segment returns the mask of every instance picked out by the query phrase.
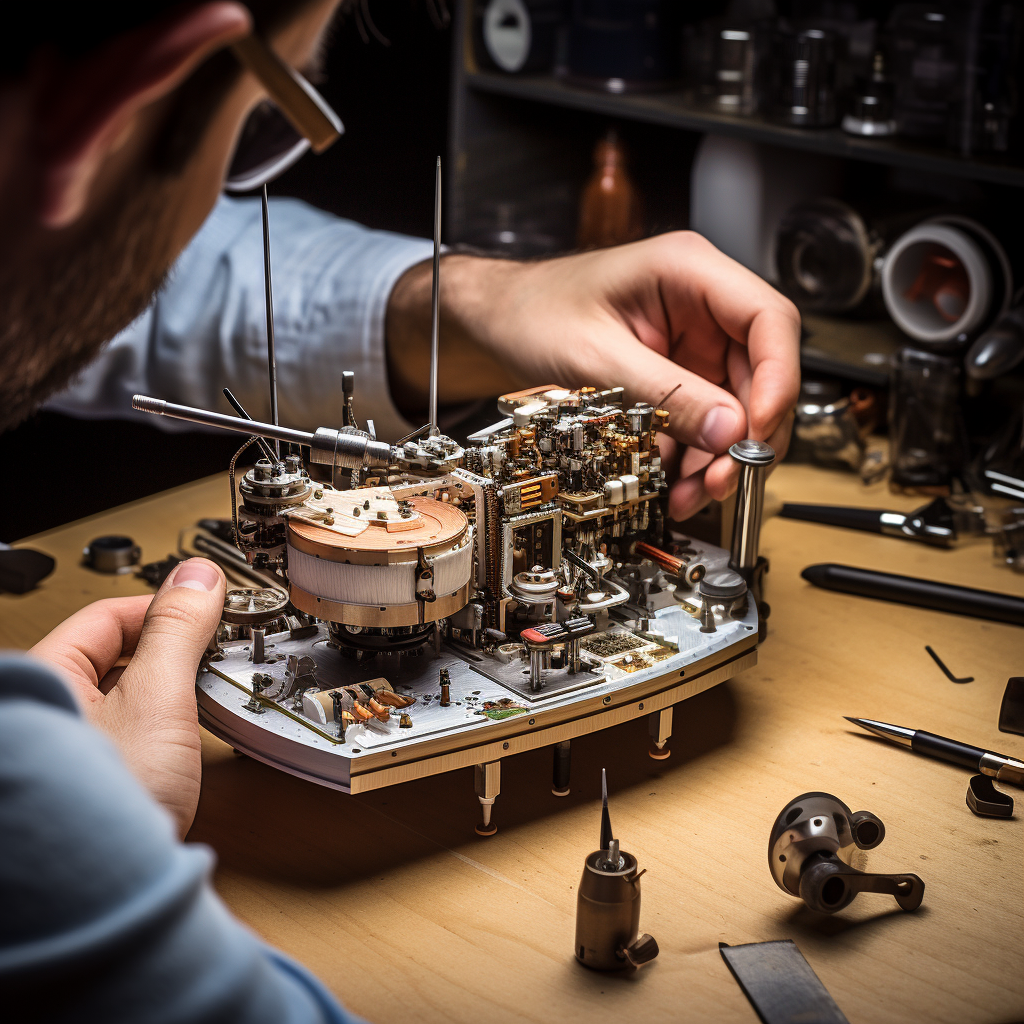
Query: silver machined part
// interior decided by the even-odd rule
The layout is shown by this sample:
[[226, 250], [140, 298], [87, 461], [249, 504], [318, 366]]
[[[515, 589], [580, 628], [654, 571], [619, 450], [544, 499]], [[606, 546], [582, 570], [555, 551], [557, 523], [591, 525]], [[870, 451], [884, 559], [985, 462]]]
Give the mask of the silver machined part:
[[510, 586], [511, 592], [521, 604], [532, 605], [539, 605], [550, 604], [555, 600], [560, 584], [560, 580], [553, 570], [539, 566], [535, 566], [531, 570], [518, 573], [513, 579]]
[[287, 591], [271, 588], [240, 588], [226, 592], [222, 618], [227, 622], [242, 625], [254, 625], [266, 623], [285, 613], [289, 599]]
[[775, 452], [769, 445], [763, 442], [748, 439], [735, 443], [728, 452], [741, 466], [740, 478], [737, 490], [735, 513], [733, 528], [730, 566], [741, 573], [752, 571], [757, 564], [760, 532], [763, 513], [765, 479], [768, 467], [775, 461]]
[[273, 465], [267, 460], [259, 460], [254, 467], [246, 472], [239, 485], [239, 491], [245, 505], [251, 509], [272, 514], [275, 510], [300, 504], [310, 495], [312, 489], [309, 478], [299, 464], [297, 470], [280, 463]]
[[390, 445], [373, 440], [369, 435], [361, 432], [345, 432], [323, 427], [312, 433], [253, 420], [243, 420], [238, 417], [168, 402], [142, 395], [134, 395], [132, 402], [133, 409], [157, 415], [162, 415], [237, 432], [310, 447], [310, 461], [322, 464], [332, 464], [342, 468], [387, 467], [393, 459], [393, 450]]
[[253, 664], [263, 664], [265, 660], [265, 630], [262, 628], [253, 627], [250, 629], [251, 647], [251, 659]]
[[338, 430], [321, 427], [304, 443], [310, 446], [310, 462], [335, 466], [347, 469], [357, 469], [365, 467], [387, 467], [397, 456], [397, 452], [388, 444], [371, 439], [368, 434], [347, 429]]
[[550, 659], [550, 654], [541, 647], [537, 647], [529, 646], [530, 666], [530, 680], [531, 690], [537, 692], [541, 690], [543, 685], [543, 675], [546, 661]]

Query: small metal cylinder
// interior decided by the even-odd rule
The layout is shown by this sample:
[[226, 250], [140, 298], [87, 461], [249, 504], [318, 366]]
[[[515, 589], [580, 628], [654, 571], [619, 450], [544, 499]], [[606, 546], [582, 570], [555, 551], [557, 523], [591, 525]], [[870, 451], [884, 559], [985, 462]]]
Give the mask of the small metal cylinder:
[[730, 567], [742, 574], [751, 572], [757, 564], [760, 531], [763, 512], [765, 480], [768, 468], [775, 461], [775, 452], [769, 445], [763, 442], [748, 439], [735, 443], [728, 452], [741, 466], [740, 478], [737, 490], [731, 549]]
[[539, 647], [529, 647], [530, 659], [530, 683], [532, 692], [537, 692], [541, 690], [543, 682], [543, 670], [545, 666], [545, 651]]
[[250, 630], [251, 640], [252, 664], [263, 664], [265, 661], [265, 629], [253, 627]]
[[621, 852], [622, 868], [615, 871], [603, 870], [601, 866], [606, 855], [605, 851], [595, 851], [587, 857], [579, 887], [576, 924], [575, 955], [586, 966], [601, 970], [620, 969], [630, 965], [622, 951], [638, 938], [640, 911], [640, 886], [636, 859], [629, 853]]

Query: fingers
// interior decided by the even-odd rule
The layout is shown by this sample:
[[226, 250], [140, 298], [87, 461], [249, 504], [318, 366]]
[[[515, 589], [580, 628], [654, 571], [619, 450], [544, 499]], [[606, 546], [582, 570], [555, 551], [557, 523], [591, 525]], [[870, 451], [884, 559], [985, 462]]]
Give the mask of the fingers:
[[152, 597], [143, 595], [97, 601], [80, 610], [58, 626], [31, 649], [31, 654], [46, 661], [62, 675], [87, 709], [102, 696], [97, 686], [119, 659], [134, 652], [141, 632], [144, 619]]
[[207, 559], [193, 558], [179, 565], [154, 597], [145, 617], [134, 656], [122, 675], [116, 688], [121, 706], [129, 706], [140, 721], [148, 721], [152, 716], [177, 711], [184, 696], [186, 705], [191, 708], [195, 675], [201, 658], [219, 622], [223, 607], [226, 580], [219, 567]]
[[[764, 440], [777, 430], [788, 410], [795, 404], [799, 389], [800, 372], [799, 365], [800, 316], [793, 304], [759, 277], [692, 232], [662, 236], [660, 248], [652, 251], [652, 271], [661, 279], [667, 312], [674, 330], [680, 331], [699, 319], [703, 306], [715, 325], [731, 339], [746, 348], [751, 374], [749, 397], [742, 400], [749, 414], [749, 436]], [[695, 347], [708, 344], [707, 332], [698, 332], [691, 345]], [[730, 381], [733, 366], [730, 360]]]
[[654, 351], [619, 326], [610, 329], [607, 339], [598, 339], [601, 359], [606, 365], [602, 372], [603, 378], [620, 382], [631, 397], [665, 408], [670, 416], [668, 432], [676, 441], [716, 454], [727, 450], [729, 446], [746, 436], [746, 412], [738, 399], [727, 391]]

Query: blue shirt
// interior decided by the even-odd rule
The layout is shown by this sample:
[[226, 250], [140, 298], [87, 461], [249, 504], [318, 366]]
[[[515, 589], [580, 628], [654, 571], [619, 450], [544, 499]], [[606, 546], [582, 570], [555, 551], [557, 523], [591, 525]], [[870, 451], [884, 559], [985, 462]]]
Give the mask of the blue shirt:
[[48, 669], [28, 657], [0, 656], [0, 1015], [7, 1020], [152, 1024], [303, 1024], [307, 1022], [356, 1023], [309, 972], [267, 946], [234, 918], [210, 887], [213, 854], [206, 847], [178, 842], [171, 820], [127, 770], [110, 741], [83, 720], [69, 691]]
[[[48, 408], [79, 417], [139, 417], [167, 429], [196, 429], [196, 425], [131, 412], [131, 396], [138, 393], [213, 410], [231, 412], [220, 390], [228, 386], [253, 418], [270, 420], [260, 200], [222, 197], [145, 313], [115, 338], [69, 389], [48, 402]], [[356, 372], [355, 413], [361, 425], [373, 418], [378, 438], [393, 441], [414, 429], [393, 405], [388, 384], [384, 333], [387, 304], [396, 281], [412, 266], [432, 257], [432, 242], [364, 228], [292, 199], [273, 199], [269, 211], [280, 423], [305, 430], [341, 421], [341, 373], [346, 369]]]

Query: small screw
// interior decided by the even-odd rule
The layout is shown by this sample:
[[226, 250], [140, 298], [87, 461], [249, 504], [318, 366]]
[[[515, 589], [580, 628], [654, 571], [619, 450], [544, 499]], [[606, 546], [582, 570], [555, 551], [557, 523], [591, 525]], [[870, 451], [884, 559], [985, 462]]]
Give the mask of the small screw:
[[503, 747], [504, 751], [509, 749], [509, 744], [507, 741], [503, 743]]
[[316, 489], [314, 492], [314, 498], [318, 500], [323, 498], [323, 489]]
[[603, 703], [606, 705], [611, 703], [611, 699], [612, 699], [610, 695], [603, 697]]

